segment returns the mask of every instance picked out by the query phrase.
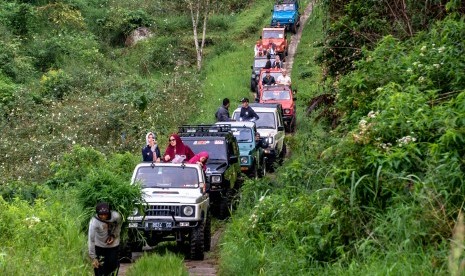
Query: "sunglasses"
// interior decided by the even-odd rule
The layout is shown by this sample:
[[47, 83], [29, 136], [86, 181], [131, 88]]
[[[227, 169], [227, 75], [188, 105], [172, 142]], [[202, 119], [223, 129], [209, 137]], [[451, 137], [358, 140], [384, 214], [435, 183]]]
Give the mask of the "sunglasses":
[[177, 141], [174, 139], [169, 139], [170, 143], [172, 141]]

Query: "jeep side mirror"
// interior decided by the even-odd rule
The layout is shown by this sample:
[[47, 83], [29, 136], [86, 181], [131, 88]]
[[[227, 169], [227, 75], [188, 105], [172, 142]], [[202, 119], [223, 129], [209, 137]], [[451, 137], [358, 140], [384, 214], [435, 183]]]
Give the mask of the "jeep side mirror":
[[284, 126], [278, 126], [278, 131], [284, 131]]
[[230, 158], [229, 158], [231, 163], [237, 163], [238, 161], [238, 157], [236, 156], [230, 156]]
[[294, 89], [293, 92], [293, 94], [296, 94], [297, 93], [297, 89]]
[[254, 68], [252, 65], [251, 67], [252, 71]]
[[261, 39], [262, 39], [262, 36], [258, 37]]
[[296, 101], [297, 101], [297, 97], [293, 97], [293, 100]]

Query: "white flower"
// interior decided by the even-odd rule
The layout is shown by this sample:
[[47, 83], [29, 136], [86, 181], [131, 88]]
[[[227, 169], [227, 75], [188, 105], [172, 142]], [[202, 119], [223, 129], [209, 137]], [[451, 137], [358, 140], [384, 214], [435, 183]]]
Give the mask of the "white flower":
[[426, 51], [427, 47], [426, 46], [422, 46], [420, 50], [423, 52]]
[[433, 64], [433, 68], [434, 66], [437, 70], [438, 69], [440, 68], [440, 64]]

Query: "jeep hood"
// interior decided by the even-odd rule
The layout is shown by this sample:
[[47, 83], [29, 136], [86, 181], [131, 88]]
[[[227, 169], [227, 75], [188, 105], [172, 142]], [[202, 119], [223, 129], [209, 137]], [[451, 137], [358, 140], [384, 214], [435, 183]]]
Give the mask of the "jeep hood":
[[270, 137], [274, 137], [276, 135], [277, 131], [274, 129], [257, 129], [257, 130], [260, 134], [260, 135], [262, 138], [272, 136]]
[[251, 143], [239, 143], [239, 147], [240, 155], [242, 156], [246, 156], [251, 155], [251, 151], [254, 149], [254, 145]]
[[263, 100], [260, 102], [267, 103], [277, 103], [281, 104], [283, 109], [291, 109], [293, 104], [292, 105], [292, 100]]
[[168, 203], [181, 203], [190, 204], [197, 203], [202, 201], [202, 196], [200, 192], [200, 188], [184, 189], [171, 189], [149, 188], [143, 189], [144, 196], [144, 200], [148, 203], [155, 203], [159, 204]]
[[207, 163], [206, 166], [207, 167], [206, 172], [207, 175], [213, 173], [223, 173], [227, 168], [227, 163], [228, 162], [224, 161], [215, 160], [215, 161]]
[[285, 22], [285, 23], [289, 23], [288, 20], [290, 19], [294, 19], [294, 18], [296, 15], [296, 11], [274, 11], [273, 14], [272, 18], [274, 21], [274, 19], [280, 22], [286, 21]]

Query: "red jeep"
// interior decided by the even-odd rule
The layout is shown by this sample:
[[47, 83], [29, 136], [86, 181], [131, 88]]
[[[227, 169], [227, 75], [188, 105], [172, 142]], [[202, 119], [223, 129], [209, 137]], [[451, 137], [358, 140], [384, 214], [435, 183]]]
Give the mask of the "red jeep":
[[285, 58], [288, 54], [288, 43], [285, 28], [278, 27], [272, 28], [263, 28], [261, 37], [261, 43], [264, 49], [267, 49], [267, 53], [271, 47], [274, 47], [275, 54], [279, 54], [282, 61], [284, 62]]
[[285, 126], [286, 132], [294, 132], [296, 125], [296, 106], [295, 101], [297, 100], [295, 96], [296, 91], [292, 91], [291, 86], [278, 84], [276, 85], [268, 85], [264, 86], [259, 100], [260, 103], [278, 103], [282, 105], [283, 111], [283, 119]]

